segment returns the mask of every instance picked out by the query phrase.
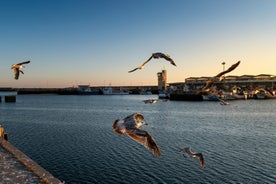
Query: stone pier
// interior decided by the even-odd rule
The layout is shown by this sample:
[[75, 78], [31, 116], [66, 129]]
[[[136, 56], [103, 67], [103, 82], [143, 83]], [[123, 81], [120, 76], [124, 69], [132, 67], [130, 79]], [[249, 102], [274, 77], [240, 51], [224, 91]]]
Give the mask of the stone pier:
[[4, 139], [4, 135], [7, 135], [4, 130], [4, 128], [0, 126], [0, 179], [1, 183], [10, 184], [18, 183], [22, 184], [26, 183], [41, 184], [59, 184], [63, 183], [31, 159], [22, 152], [15, 147], [8, 141]]

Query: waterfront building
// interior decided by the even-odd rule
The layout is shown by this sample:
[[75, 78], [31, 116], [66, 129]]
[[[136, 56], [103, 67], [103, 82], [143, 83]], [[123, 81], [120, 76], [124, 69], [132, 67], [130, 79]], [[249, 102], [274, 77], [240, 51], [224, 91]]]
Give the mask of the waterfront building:
[[[234, 75], [225, 76], [223, 80], [218, 82], [215, 82], [214, 86], [217, 88], [222, 89], [226, 91], [230, 91], [234, 88], [239, 87], [243, 89], [254, 90], [260, 88], [268, 89], [269, 90], [274, 91], [276, 88], [276, 77], [275, 75], [265, 74], [260, 74], [258, 75], [252, 75], [232, 76]], [[208, 77], [204, 76], [202, 77], [190, 77], [185, 79], [185, 82], [171, 83], [169, 84], [169, 88], [174, 90], [175, 91], [189, 92], [194, 91], [201, 88], [205, 85], [207, 80], [208, 80], [213, 77]]]

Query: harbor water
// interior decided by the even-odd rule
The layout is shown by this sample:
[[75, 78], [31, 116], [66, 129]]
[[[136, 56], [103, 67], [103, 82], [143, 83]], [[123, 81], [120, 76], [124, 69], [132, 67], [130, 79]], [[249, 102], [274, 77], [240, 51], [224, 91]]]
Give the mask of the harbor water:
[[[230, 105], [223, 106], [218, 102], [209, 102], [159, 101], [154, 104], [146, 104], [142, 101], [151, 98], [158, 98], [154, 95], [117, 95], [107, 96], [103, 95], [81, 96], [70, 95], [66, 96], [58, 95], [18, 95], [15, 103], [0, 103], [0, 123], [9, 135], [9, 141], [15, 146], [60, 180], [66, 183], [132, 183], [217, 183], [262, 183], [272, 184], [276, 183], [276, 100], [243, 100], [229, 101]], [[140, 128], [149, 132], [156, 141], [161, 151], [162, 156], [158, 158], [154, 157], [150, 151], [125, 135], [119, 136], [112, 129], [112, 125], [115, 120], [123, 118], [138, 111], [143, 114], [148, 125]], [[190, 146], [194, 152], [201, 152], [205, 159], [205, 167], [201, 169], [197, 158], [185, 158], [177, 151], [181, 148]]]

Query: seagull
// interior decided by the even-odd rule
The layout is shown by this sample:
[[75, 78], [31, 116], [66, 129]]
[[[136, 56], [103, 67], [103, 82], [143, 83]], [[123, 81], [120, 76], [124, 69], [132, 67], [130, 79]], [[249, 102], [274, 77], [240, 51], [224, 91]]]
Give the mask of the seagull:
[[132, 70], [128, 71], [130, 73], [135, 71], [139, 69], [141, 69], [139, 70], [143, 69], [145, 64], [149, 62], [152, 58], [156, 59], [163, 58], [168, 61], [173, 65], [176, 66], [176, 65], [173, 60], [173, 58], [172, 60], [168, 54], [165, 54], [160, 52], [156, 52], [158, 53], [153, 53], [150, 58], [143, 63], [143, 64], [136, 68]]
[[167, 99], [146, 99], [148, 100], [144, 100], [142, 101], [146, 104], [152, 104], [156, 103], [160, 101], [162, 102], [166, 102], [169, 100]]
[[139, 127], [143, 125], [147, 125], [142, 114], [138, 113], [133, 113], [135, 114], [130, 115], [123, 119], [118, 119], [114, 121], [113, 125], [113, 129], [117, 134], [121, 135], [125, 133], [132, 139], [137, 142], [145, 146], [148, 150], [152, 152], [153, 155], [157, 157], [161, 156], [161, 153], [155, 141], [151, 135], [146, 131], [139, 129]]
[[229, 103], [219, 98], [218, 98], [220, 102], [221, 105], [229, 105]]
[[18, 80], [20, 72], [23, 74], [25, 73], [21, 70], [20, 69], [24, 67], [23, 64], [27, 64], [31, 62], [29, 61], [24, 61], [26, 62], [22, 62], [17, 64], [13, 64], [11, 67], [11, 69], [13, 69], [15, 76], [14, 78], [17, 80]]
[[[191, 149], [190, 147], [186, 147], [184, 148], [179, 150], [179, 152], [182, 152], [188, 154], [189, 157], [193, 157], [193, 158], [197, 157], [199, 159], [201, 168], [205, 167], [204, 166], [204, 159], [202, 153], [194, 153]], [[185, 156], [184, 154], [183, 156]]]
[[158, 100], [158, 99], [146, 99], [148, 100], [144, 100], [142, 101], [146, 104], [151, 103], [149, 104], [153, 104], [159, 101]]
[[207, 81], [204, 87], [197, 92], [206, 92], [210, 91], [210, 87], [216, 82], [218, 81], [222, 81], [224, 77], [223, 76], [223, 75], [232, 71], [236, 68], [237, 68], [240, 63], [240, 61], [238, 61], [238, 62], [234, 64], [225, 71], [221, 72]]

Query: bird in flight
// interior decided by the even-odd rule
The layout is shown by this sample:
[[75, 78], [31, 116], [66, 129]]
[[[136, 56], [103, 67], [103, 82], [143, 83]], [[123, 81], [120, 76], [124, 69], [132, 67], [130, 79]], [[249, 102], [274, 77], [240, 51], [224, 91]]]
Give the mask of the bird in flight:
[[146, 104], [153, 104], [159, 101], [157, 100], [159, 99], [146, 99], [148, 100], [144, 100], [142, 101]]
[[152, 104], [156, 103], [160, 101], [162, 102], [166, 102], [169, 100], [167, 99], [146, 99], [148, 100], [144, 100], [142, 101], [146, 104]]
[[135, 114], [130, 115], [123, 119], [118, 119], [114, 121], [113, 125], [113, 129], [117, 134], [121, 135], [125, 133], [126, 134], [132, 139], [137, 142], [143, 145], [150, 151], [151, 151], [153, 155], [157, 157], [161, 156], [161, 153], [159, 148], [157, 144], [153, 138], [147, 131], [139, 129], [139, 127], [143, 125], [147, 125], [142, 114], [138, 113], [133, 113]]
[[186, 147], [184, 148], [179, 150], [179, 152], [183, 152], [183, 154], [184, 152], [183, 156], [186, 156], [184, 155], [185, 153], [186, 154], [190, 157], [194, 158], [197, 157], [199, 159], [201, 168], [205, 167], [204, 166], [204, 159], [202, 153], [194, 153], [191, 149], [190, 147]]
[[229, 105], [229, 103], [219, 98], [217, 99], [219, 100], [221, 105]]
[[208, 80], [203, 88], [198, 90], [198, 93], [203, 92], [207, 92], [209, 91], [211, 86], [217, 81], [219, 81], [223, 80], [223, 75], [232, 71], [236, 68], [237, 68], [240, 63], [240, 61], [238, 61], [238, 62], [234, 64], [225, 71], [221, 72], [215, 76]]
[[24, 62], [19, 63], [17, 64], [13, 64], [11, 67], [11, 69], [13, 69], [15, 76], [14, 78], [17, 80], [18, 80], [19, 76], [20, 73], [24, 74], [25, 73], [21, 70], [24, 66], [22, 65], [30, 63], [30, 61], [26, 61]]
[[149, 62], [152, 58], [156, 59], [163, 58], [168, 61], [173, 65], [176, 66], [175, 61], [174, 63], [173, 59], [171, 59], [169, 55], [159, 52], [155, 53], [153, 53], [150, 58], [143, 63], [143, 64], [132, 70], [128, 71], [130, 73], [135, 71], [139, 69], [141, 69], [139, 70], [143, 69], [145, 64]]

